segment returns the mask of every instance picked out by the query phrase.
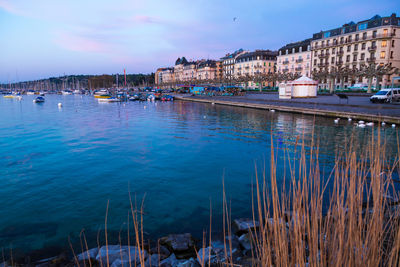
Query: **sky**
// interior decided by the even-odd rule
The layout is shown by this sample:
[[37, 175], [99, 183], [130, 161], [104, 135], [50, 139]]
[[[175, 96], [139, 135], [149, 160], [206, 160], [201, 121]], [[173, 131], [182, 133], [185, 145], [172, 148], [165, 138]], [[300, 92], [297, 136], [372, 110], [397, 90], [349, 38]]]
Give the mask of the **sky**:
[[240, 48], [247, 50], [264, 49], [276, 50], [288, 43], [312, 37], [313, 33], [338, 27], [348, 22], [369, 19], [375, 15], [388, 16], [394, 12], [400, 15], [400, 4], [398, 0], [280, 0], [276, 1], [260, 0], [123, 0], [0, 0], [0, 83], [25, 81], [64, 75], [83, 74], [106, 74], [123, 73], [124, 67], [128, 73], [152, 73], [159, 67], [173, 66], [176, 58], [184, 56], [189, 60], [204, 59], [217, 59]]

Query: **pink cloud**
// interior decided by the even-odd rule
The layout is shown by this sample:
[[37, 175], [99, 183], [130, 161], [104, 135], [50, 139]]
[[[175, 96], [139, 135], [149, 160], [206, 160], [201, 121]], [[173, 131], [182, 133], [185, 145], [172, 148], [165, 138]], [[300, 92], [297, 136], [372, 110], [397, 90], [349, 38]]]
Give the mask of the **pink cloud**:
[[83, 37], [67, 33], [58, 33], [56, 34], [55, 43], [57, 44], [61, 47], [67, 50], [81, 52], [87, 52], [104, 53], [109, 51], [109, 49], [108, 45], [102, 42], [96, 40]]

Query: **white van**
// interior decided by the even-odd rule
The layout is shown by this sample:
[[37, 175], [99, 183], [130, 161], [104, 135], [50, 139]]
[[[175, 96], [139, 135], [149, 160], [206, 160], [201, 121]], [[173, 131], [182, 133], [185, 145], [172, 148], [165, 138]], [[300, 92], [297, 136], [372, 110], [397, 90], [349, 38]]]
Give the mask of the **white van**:
[[[370, 101], [373, 103], [381, 103], [399, 101], [400, 99], [400, 90], [399, 88], [395, 88], [391, 89], [392, 88], [386, 88], [388, 89], [383, 89], [378, 92], [374, 95], [370, 97]], [[393, 94], [392, 96], [392, 92], [393, 90]]]

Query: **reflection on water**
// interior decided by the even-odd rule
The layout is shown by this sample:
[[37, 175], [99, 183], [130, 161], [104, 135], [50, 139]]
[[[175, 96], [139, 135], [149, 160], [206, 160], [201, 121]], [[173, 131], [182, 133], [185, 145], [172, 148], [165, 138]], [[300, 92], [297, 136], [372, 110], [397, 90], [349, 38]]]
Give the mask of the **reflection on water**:
[[[81, 229], [85, 228], [92, 242], [96, 242], [95, 236], [104, 221], [106, 202], [110, 199], [109, 220], [110, 238], [124, 226], [129, 208], [129, 190], [140, 200], [146, 193], [145, 208], [145, 230], [153, 236], [159, 236], [167, 233], [190, 231], [200, 237], [202, 231], [208, 224], [210, 198], [213, 205], [213, 218], [219, 218], [222, 204], [222, 177], [224, 177], [228, 195], [232, 202], [233, 217], [250, 216], [251, 186], [255, 171], [255, 163], [261, 171], [264, 165], [268, 168], [272, 137], [274, 148], [293, 150], [296, 144], [303, 140], [308, 148], [313, 141], [319, 146], [321, 170], [328, 174], [332, 167], [335, 155], [352, 135], [356, 137], [360, 151], [366, 142], [378, 128], [357, 129], [346, 120], [335, 125], [331, 119], [293, 114], [189, 102], [161, 103], [136, 102], [120, 103], [99, 103], [91, 97], [49, 95], [42, 105], [33, 104], [30, 96], [24, 96], [24, 100], [0, 99], [0, 194], [2, 201], [0, 208], [0, 246], [12, 246], [32, 249], [58, 245], [67, 246], [67, 235], [77, 236]], [[385, 128], [381, 131], [388, 143], [396, 143], [397, 129]], [[388, 154], [396, 154], [394, 146], [388, 146]], [[221, 220], [216, 220], [214, 229], [219, 229]], [[57, 106], [58, 102], [64, 103], [60, 110]], [[283, 153], [278, 153], [278, 158], [283, 159]], [[283, 172], [280, 164], [278, 172]]]

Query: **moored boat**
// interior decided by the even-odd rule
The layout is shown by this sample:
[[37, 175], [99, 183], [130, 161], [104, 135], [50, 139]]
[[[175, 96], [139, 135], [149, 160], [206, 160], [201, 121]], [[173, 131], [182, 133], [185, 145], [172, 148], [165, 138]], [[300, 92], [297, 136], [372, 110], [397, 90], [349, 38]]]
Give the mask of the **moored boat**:
[[35, 103], [41, 103], [45, 102], [45, 98], [43, 96], [39, 96], [37, 97], [32, 101]]
[[109, 98], [98, 98], [98, 102], [103, 102], [107, 103], [114, 102], [121, 102], [121, 100], [117, 98], [111, 97]]
[[62, 93], [62, 95], [72, 95], [72, 92], [69, 90], [63, 90]]
[[98, 91], [94, 93], [94, 97], [96, 98], [100, 98], [105, 99], [111, 98], [111, 96], [108, 91], [103, 89], [103, 90]]

